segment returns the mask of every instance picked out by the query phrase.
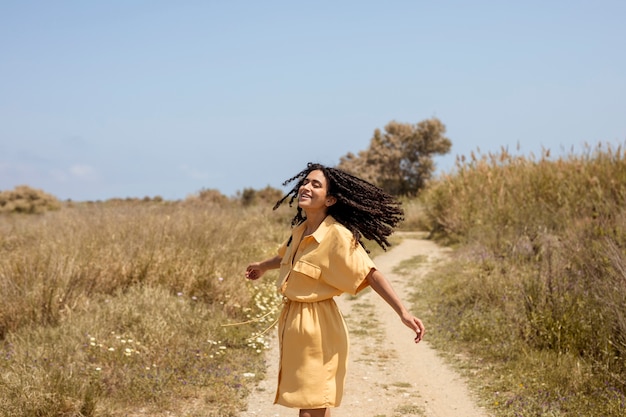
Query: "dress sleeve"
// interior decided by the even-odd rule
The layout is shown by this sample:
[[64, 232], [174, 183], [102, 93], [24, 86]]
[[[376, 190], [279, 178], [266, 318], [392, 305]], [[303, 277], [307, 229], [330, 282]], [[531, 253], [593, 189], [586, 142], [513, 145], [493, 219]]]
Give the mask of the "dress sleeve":
[[375, 265], [363, 247], [359, 244], [355, 245], [352, 235], [347, 229], [342, 231], [336, 229], [333, 234], [330, 246], [328, 266], [326, 270], [322, 274], [323, 279], [330, 285], [344, 292], [354, 295], [361, 291], [369, 285], [365, 279]]
[[291, 237], [287, 239], [279, 246], [277, 253], [281, 258], [284, 258], [284, 256], [288, 247], [289, 242], [290, 244]]

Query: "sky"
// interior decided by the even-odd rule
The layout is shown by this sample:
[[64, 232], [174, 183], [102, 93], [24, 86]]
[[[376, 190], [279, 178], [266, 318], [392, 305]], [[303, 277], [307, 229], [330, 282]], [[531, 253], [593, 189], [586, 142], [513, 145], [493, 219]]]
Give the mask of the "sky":
[[452, 146], [450, 154], [434, 157], [438, 174], [452, 172], [456, 157], [479, 151], [483, 154], [507, 149], [513, 154], [540, 155], [544, 148], [553, 154], [579, 152], [587, 145], [626, 143], [626, 3], [622, 0], [485, 1], [384, 1], [354, 0], [314, 1], [165, 1], [155, 0], [59, 1], [1, 0], [0, 5], [0, 191], [27, 184], [63, 199], [78, 201], [147, 196], [181, 200], [203, 189], [216, 189], [230, 197], [247, 188], [282, 187], [282, 183], [313, 162], [334, 166], [343, 155], [367, 149], [374, 132], [392, 121], [414, 124], [436, 116], [445, 124]]

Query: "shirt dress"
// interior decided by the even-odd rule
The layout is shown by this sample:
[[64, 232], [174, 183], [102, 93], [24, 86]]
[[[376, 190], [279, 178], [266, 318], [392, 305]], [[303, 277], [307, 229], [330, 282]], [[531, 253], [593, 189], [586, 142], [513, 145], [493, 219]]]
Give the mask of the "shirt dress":
[[304, 236], [305, 223], [294, 228], [291, 241], [286, 241], [278, 251], [281, 261], [277, 286], [285, 301], [279, 320], [278, 330], [280, 349], [280, 363], [275, 403], [289, 407], [304, 409], [326, 408], [340, 406], [346, 373], [349, 345], [347, 327], [333, 297], [346, 292], [354, 295], [369, 285], [365, 278], [375, 265], [361, 245], [355, 243], [352, 232], [328, 215], [312, 235]]

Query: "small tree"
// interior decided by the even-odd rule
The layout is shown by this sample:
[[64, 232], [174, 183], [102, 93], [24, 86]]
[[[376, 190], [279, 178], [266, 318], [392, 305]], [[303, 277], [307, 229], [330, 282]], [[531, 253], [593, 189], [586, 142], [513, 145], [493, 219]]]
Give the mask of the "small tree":
[[373, 183], [394, 195], [414, 195], [422, 189], [427, 181], [432, 177], [435, 167], [432, 156], [445, 154], [450, 151], [452, 143], [445, 135], [445, 126], [438, 118], [431, 118], [420, 122], [415, 125], [393, 121], [384, 126], [385, 131], [375, 130], [368, 149], [360, 152], [356, 155], [349, 153], [340, 159], [338, 167]]

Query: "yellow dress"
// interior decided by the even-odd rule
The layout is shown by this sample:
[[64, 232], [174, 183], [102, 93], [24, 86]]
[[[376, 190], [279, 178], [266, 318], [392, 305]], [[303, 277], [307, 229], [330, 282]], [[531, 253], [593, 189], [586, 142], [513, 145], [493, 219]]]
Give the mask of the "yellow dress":
[[286, 241], [279, 250], [281, 263], [277, 286], [286, 301], [279, 319], [280, 365], [275, 403], [289, 407], [305, 409], [336, 407], [341, 403], [346, 373], [349, 345], [347, 327], [333, 297], [345, 293], [356, 294], [368, 285], [366, 277], [375, 265], [360, 244], [355, 245], [352, 233], [331, 216], [327, 217], [312, 235], [302, 237], [306, 225], [300, 225], [294, 228], [291, 241]]

